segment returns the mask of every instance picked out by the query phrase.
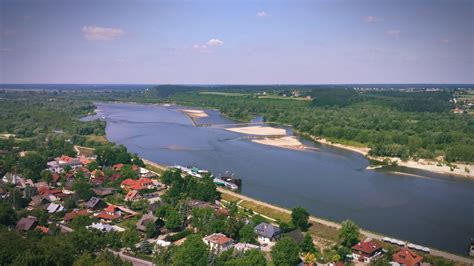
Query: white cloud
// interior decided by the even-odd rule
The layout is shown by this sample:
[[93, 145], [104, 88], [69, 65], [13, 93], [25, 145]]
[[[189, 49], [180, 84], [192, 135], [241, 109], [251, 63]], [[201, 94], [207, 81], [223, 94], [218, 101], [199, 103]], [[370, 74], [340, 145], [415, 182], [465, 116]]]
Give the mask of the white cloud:
[[220, 46], [224, 44], [224, 42], [218, 39], [214, 38], [212, 39], [210, 39], [206, 44], [209, 46]]
[[125, 33], [122, 29], [116, 28], [109, 28], [94, 26], [83, 26], [81, 30], [84, 36], [87, 40], [98, 41], [108, 41], [113, 40], [125, 34]]
[[203, 44], [204, 45], [195, 44], [194, 46], [193, 44], [193, 48], [196, 52], [197, 51], [201, 53], [212, 53], [212, 50], [209, 49], [208, 46]]
[[267, 17], [270, 15], [264, 11], [259, 11], [261, 12], [257, 12], [256, 16], [259, 17]]
[[372, 16], [367, 16], [363, 18], [363, 21], [366, 23], [374, 23], [383, 21], [383, 19], [378, 17]]
[[385, 34], [388, 35], [393, 36], [397, 36], [401, 34], [401, 30], [395, 29], [391, 29], [393, 30], [389, 30], [385, 31]]

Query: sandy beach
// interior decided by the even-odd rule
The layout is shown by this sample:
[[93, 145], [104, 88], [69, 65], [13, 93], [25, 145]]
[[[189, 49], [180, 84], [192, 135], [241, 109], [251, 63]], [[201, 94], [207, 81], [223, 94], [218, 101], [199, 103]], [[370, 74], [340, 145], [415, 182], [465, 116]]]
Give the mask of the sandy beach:
[[277, 138], [273, 138], [253, 139], [252, 142], [253, 142], [265, 145], [267, 145], [279, 147], [293, 149], [304, 150], [305, 146], [294, 136], [286, 136], [284, 137]]
[[271, 127], [259, 126], [250, 126], [246, 127], [242, 127], [226, 128], [224, 129], [226, 130], [239, 133], [252, 135], [269, 136], [282, 136], [286, 135], [286, 130], [284, 129]]
[[[474, 178], [474, 165], [465, 164], [459, 163], [453, 163], [454, 167], [452, 171], [448, 165], [444, 164], [441, 167], [437, 161], [424, 159], [419, 159], [418, 161], [412, 160], [403, 161], [399, 158], [395, 157], [383, 157], [371, 156], [368, 154], [371, 148], [365, 147], [355, 147], [337, 143], [332, 142], [322, 138], [312, 137], [314, 140], [326, 145], [330, 145], [336, 147], [353, 151], [363, 155], [370, 159], [381, 161], [388, 159], [392, 162], [396, 162], [400, 166], [432, 172], [445, 175], [453, 175]], [[368, 170], [374, 169], [369, 167]]]
[[208, 117], [208, 114], [205, 112], [201, 110], [200, 110], [182, 109], [178, 110], [184, 113], [190, 117], [193, 118], [201, 118]]

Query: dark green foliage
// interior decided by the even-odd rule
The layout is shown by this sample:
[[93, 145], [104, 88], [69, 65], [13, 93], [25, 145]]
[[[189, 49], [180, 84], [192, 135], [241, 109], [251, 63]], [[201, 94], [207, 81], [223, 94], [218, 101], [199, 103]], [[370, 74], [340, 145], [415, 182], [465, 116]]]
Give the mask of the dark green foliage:
[[300, 262], [299, 255], [299, 249], [298, 245], [294, 241], [294, 240], [290, 238], [285, 236], [278, 241], [272, 248], [271, 253], [272, 258], [275, 265], [296, 265]]
[[15, 224], [16, 220], [16, 215], [14, 211], [9, 204], [0, 203], [0, 224], [8, 226], [8, 225], [12, 225]]
[[243, 265], [262, 266], [267, 265], [267, 263], [264, 255], [261, 251], [253, 249], [247, 251], [242, 255], [229, 260], [224, 264], [227, 266], [238, 266]]
[[307, 233], [306, 233], [303, 240], [301, 244], [300, 243], [301, 252], [306, 253], [311, 253], [315, 254], [316, 253], [316, 249], [313, 243], [313, 240], [311, 236]]
[[25, 156], [20, 158], [18, 162], [18, 166], [20, 170], [21, 168], [21, 172], [26, 178], [30, 178], [35, 181], [36, 181], [40, 179], [42, 170], [46, 168], [46, 159], [38, 153], [36, 152], [28, 152]]
[[190, 265], [203, 266], [207, 265], [208, 258], [209, 256], [209, 252], [208, 248], [204, 243], [199, 235], [191, 235], [186, 239], [184, 243], [175, 250], [173, 257], [173, 265]]
[[258, 243], [256, 239], [256, 235], [254, 231], [254, 227], [249, 224], [246, 224], [241, 228], [239, 232], [239, 236], [240, 242], [255, 244], [259, 244]]
[[141, 242], [140, 245], [139, 249], [141, 253], [147, 254], [151, 254], [153, 250], [153, 248], [152, 244], [148, 241], [145, 240]]
[[87, 200], [91, 198], [91, 197], [95, 195], [93, 191], [91, 190], [92, 186], [87, 180], [81, 179], [77, 179], [74, 183], [72, 187], [72, 188], [76, 193], [80, 199]]
[[309, 221], [309, 212], [305, 209], [301, 207], [296, 207], [292, 209], [291, 217], [292, 219], [292, 223], [297, 227], [304, 231], [306, 231], [309, 226], [308, 219]]

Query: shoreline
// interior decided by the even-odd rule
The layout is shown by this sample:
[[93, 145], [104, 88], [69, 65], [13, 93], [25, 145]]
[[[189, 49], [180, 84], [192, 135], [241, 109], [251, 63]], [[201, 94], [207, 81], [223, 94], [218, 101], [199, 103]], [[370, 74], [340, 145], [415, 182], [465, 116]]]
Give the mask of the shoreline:
[[[474, 164], [453, 163], [453, 171], [447, 164], [442, 164], [442, 166], [439, 166], [437, 161], [430, 160], [426, 159], [420, 159], [417, 161], [411, 159], [406, 161], [402, 161], [399, 157], [393, 157], [373, 156], [369, 155], [370, 148], [366, 147], [356, 147], [343, 144], [337, 143], [332, 142], [326, 139], [308, 135], [311, 139], [321, 144], [339, 148], [355, 152], [360, 154], [371, 160], [381, 161], [388, 160], [392, 163], [394, 163], [398, 166], [430, 172], [443, 175], [455, 176], [469, 178], [474, 178]], [[366, 169], [372, 170], [375, 168], [370, 166]], [[466, 172], [465, 169], [468, 169], [469, 172]]]
[[[239, 199], [240, 202], [245, 201], [274, 210], [287, 214], [291, 215], [291, 210], [274, 204], [269, 203], [238, 193], [220, 187], [216, 187], [217, 191], [222, 194], [226, 194]], [[431, 248], [429, 255], [443, 257], [443, 258], [468, 265], [471, 265], [474, 261], [473, 259], [459, 255], [435, 249]], [[342, 226], [339, 222], [335, 222], [330, 220], [310, 215], [309, 221], [315, 224], [320, 224], [326, 226], [330, 228], [338, 229]], [[359, 233], [367, 239], [369, 238], [374, 239], [381, 241], [385, 237], [390, 237], [380, 233], [372, 232], [368, 230], [361, 228]], [[161, 170], [166, 170], [170, 167], [142, 158], [141, 158], [145, 164], [150, 166], [155, 167]], [[410, 241], [405, 241], [408, 243], [413, 243]]]

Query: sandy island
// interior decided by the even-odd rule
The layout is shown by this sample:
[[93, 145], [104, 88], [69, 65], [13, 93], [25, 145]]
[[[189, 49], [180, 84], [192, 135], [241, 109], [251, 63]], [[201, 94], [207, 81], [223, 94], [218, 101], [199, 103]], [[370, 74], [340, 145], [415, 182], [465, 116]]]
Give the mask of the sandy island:
[[208, 115], [205, 111], [199, 110], [183, 109], [178, 110], [184, 113], [190, 117], [193, 118], [201, 118], [208, 117]]
[[253, 139], [252, 142], [267, 145], [279, 147], [292, 149], [303, 150], [305, 149], [305, 146], [294, 136], [284, 136], [286, 137], [273, 138]]
[[226, 128], [224, 129], [226, 130], [239, 133], [252, 135], [269, 136], [282, 136], [286, 135], [286, 130], [284, 129], [271, 127], [261, 126], [250, 126], [246, 127], [242, 127]]

